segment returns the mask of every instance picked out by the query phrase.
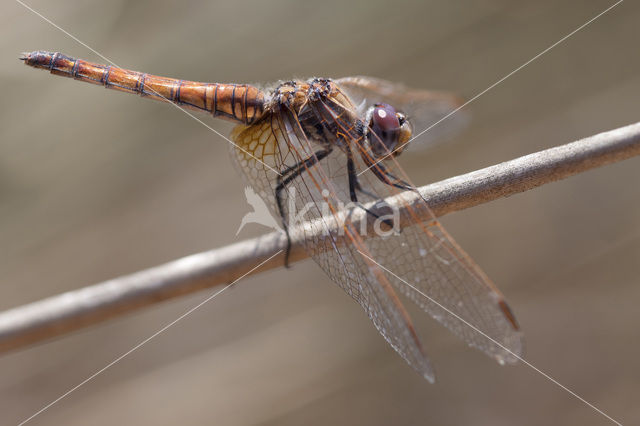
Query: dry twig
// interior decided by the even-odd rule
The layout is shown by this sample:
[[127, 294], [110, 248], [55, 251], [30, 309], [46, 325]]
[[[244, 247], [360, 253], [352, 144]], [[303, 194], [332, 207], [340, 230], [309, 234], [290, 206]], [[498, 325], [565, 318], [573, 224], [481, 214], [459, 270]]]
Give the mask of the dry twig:
[[[217, 249], [189, 256], [139, 272], [48, 298], [0, 313], [0, 352], [4, 352], [48, 339], [172, 298], [209, 287], [231, 282], [285, 247], [285, 239], [281, 233], [276, 232]], [[440, 216], [524, 191], [597, 167], [626, 159], [640, 154], [640, 122], [561, 146], [539, 152], [419, 188], [420, 192], [436, 216]], [[386, 199], [391, 204], [402, 206], [397, 197], [403, 197], [427, 220], [431, 216], [421, 205], [419, 196], [411, 191]], [[294, 240], [291, 256], [292, 263], [307, 257], [300, 241]], [[253, 273], [283, 266], [283, 256], [281, 252]], [[357, 221], [362, 218], [356, 210], [352, 219]]]

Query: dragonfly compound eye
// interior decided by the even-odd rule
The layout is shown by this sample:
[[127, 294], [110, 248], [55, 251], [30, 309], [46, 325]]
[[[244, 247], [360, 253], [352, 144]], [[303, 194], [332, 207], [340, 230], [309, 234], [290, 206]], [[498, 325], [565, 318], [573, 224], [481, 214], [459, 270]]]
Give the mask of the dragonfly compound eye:
[[404, 114], [398, 112], [390, 105], [384, 103], [380, 103], [374, 105], [370, 114], [370, 130], [369, 137], [372, 151], [378, 157], [391, 154], [395, 156], [399, 154], [411, 137], [412, 131], [409, 123]]

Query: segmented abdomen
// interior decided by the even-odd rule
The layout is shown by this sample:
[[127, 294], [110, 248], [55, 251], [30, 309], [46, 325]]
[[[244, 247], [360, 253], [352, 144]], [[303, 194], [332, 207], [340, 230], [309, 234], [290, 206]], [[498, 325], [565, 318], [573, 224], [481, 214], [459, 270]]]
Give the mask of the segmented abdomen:
[[264, 114], [265, 97], [263, 92], [254, 86], [240, 84], [201, 83], [157, 76], [124, 69], [112, 66], [107, 66], [69, 57], [62, 54], [42, 51], [36, 51], [25, 54], [21, 58], [26, 64], [37, 68], [48, 69], [53, 74], [60, 75], [95, 84], [103, 85], [108, 88], [133, 93], [159, 100], [169, 101], [179, 105], [212, 113], [214, 117], [218, 117], [245, 124], [252, 124]]

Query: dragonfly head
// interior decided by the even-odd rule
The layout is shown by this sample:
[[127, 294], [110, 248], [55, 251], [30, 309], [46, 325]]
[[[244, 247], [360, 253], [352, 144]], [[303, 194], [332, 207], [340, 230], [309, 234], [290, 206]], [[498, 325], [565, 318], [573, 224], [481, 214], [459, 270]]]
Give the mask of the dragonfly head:
[[386, 156], [390, 153], [394, 156], [399, 155], [406, 146], [412, 135], [412, 128], [406, 116], [387, 103], [377, 103], [370, 107], [366, 115], [369, 128], [368, 134], [367, 134], [372, 152], [378, 158]]

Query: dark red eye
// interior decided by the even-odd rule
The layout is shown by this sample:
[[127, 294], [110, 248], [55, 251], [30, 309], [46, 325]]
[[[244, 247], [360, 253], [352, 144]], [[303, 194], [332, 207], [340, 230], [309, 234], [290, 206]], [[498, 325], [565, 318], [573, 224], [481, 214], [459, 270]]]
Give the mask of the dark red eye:
[[371, 117], [370, 125], [371, 129], [370, 140], [373, 152], [377, 155], [383, 155], [393, 151], [398, 144], [399, 134], [401, 124], [398, 119], [397, 112], [393, 107], [387, 104], [382, 103], [374, 105]]
[[397, 117], [395, 108], [387, 104], [376, 104], [374, 107], [373, 117], [372, 117], [374, 125], [382, 131], [388, 132], [397, 130], [401, 126]]

